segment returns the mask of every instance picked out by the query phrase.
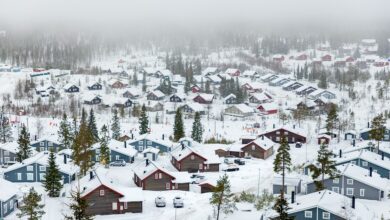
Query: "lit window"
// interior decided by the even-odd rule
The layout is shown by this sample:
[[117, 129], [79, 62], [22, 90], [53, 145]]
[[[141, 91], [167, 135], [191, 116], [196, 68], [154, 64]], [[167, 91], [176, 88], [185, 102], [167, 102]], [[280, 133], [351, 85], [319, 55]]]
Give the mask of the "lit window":
[[99, 194], [100, 196], [104, 196], [105, 192], [104, 190], [100, 190]]

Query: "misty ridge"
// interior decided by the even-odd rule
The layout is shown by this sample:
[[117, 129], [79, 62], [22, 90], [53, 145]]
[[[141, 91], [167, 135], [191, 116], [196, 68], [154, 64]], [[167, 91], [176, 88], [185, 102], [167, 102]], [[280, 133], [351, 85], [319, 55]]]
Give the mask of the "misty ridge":
[[[375, 38], [379, 41], [387, 39], [389, 35], [390, 15], [388, 11], [390, 1], [354, 1], [350, 0], [340, 1], [335, 0], [325, 1], [298, 0], [292, 1], [280, 0], [272, 1], [258, 0], [226, 1], [218, 0], [212, 1], [202, 0], [130, 1], [120, 0], [116, 1], [70, 0], [52, 1], [48, 0], [26, 1], [20, 0], [12, 1], [6, 0], [0, 2], [0, 30], [7, 34], [0, 40], [0, 55], [3, 62], [8, 59], [18, 65], [49, 65], [54, 67], [73, 68], [86, 64], [98, 56], [103, 56], [133, 47], [144, 48], [156, 48], [167, 51], [177, 51], [194, 54], [229, 46], [230, 47], [251, 48], [257, 39], [268, 37], [275, 39], [283, 38], [282, 42], [304, 40], [306, 46], [331, 40], [335, 47], [343, 43], [356, 42], [363, 38]], [[64, 45], [59, 49], [63, 55], [54, 62], [56, 58], [44, 56], [47, 45], [53, 49], [59, 45]], [[31, 55], [33, 48], [37, 51]], [[35, 58], [39, 53], [41, 58]]]

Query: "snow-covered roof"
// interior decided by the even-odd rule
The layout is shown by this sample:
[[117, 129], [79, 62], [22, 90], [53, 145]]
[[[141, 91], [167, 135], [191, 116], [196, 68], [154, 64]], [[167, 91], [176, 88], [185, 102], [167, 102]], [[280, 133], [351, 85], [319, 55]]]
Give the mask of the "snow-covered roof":
[[375, 44], [376, 43], [376, 39], [362, 39], [361, 41], [362, 43], [371, 44]]
[[[146, 159], [146, 160], [141, 162], [133, 168], [134, 173], [142, 180], [144, 179], [153, 173], [157, 170], [159, 170], [165, 173], [174, 177], [172, 173], [166, 169], [159, 164], [157, 162]], [[148, 161], [148, 164], [145, 162]]]
[[31, 142], [30, 145], [31, 145], [44, 141], [48, 141], [59, 145], [61, 144], [58, 140], [58, 136], [56, 135], [52, 135], [48, 136], [45, 136], [40, 138], [36, 140]]
[[169, 174], [171, 174], [176, 178], [171, 182], [175, 183], [179, 183], [177, 184], [184, 183], [190, 183], [194, 180], [191, 179], [191, 174], [187, 172], [172, 172]]
[[294, 213], [307, 210], [318, 207], [328, 212], [341, 217], [344, 217], [346, 212], [350, 212], [354, 214], [347, 219], [355, 220], [362, 219], [373, 219], [373, 213], [364, 205], [358, 201], [355, 201], [355, 209], [352, 208], [352, 199], [340, 194], [327, 190], [320, 191], [297, 197], [295, 203], [289, 203], [289, 208], [288, 213]]
[[264, 132], [261, 133], [263, 134], [271, 132], [278, 130], [283, 129], [296, 134], [306, 137], [306, 132], [302, 129], [295, 126], [285, 125], [284, 126], [280, 126], [275, 128], [269, 129], [268, 129]]
[[272, 110], [276, 110], [278, 109], [278, 105], [274, 102], [270, 102], [268, 103], [263, 103], [259, 105], [260, 108], [260, 106], [266, 111]]
[[217, 83], [221, 82], [222, 80], [219, 76], [215, 75], [211, 75], [206, 77], [210, 79], [210, 81]]
[[264, 136], [261, 137], [256, 139], [249, 143], [243, 146], [251, 145], [249, 144], [253, 143], [259, 146], [265, 150], [267, 150], [273, 147], [275, 144], [272, 140]]
[[157, 69], [150, 67], [144, 67], [143, 70], [146, 74], [155, 74], [157, 71]]
[[264, 80], [269, 78], [270, 77], [275, 75], [276, 74], [269, 73], [265, 75], [260, 77], [261, 80]]
[[134, 96], [140, 96], [141, 94], [141, 90], [137, 88], [133, 87], [129, 88], [127, 88], [122, 92], [120, 93], [123, 94], [127, 92]]
[[347, 164], [345, 164], [337, 166], [337, 168], [341, 173], [342, 174], [346, 176], [354, 179], [358, 181], [381, 190], [386, 191], [388, 187], [389, 184], [388, 179], [382, 178], [378, 173], [374, 172], [372, 172], [372, 176], [369, 176], [369, 170], [350, 163]]
[[70, 89], [73, 85], [74, 86], [79, 87], [75, 84], [73, 83], [70, 83], [66, 84], [63, 88], [66, 90]]
[[295, 81], [290, 81], [288, 82], [282, 86], [282, 88], [286, 88], [294, 84], [295, 83], [297, 82]]
[[385, 157], [382, 161], [382, 159], [381, 155], [372, 152], [364, 149], [364, 150], [349, 152], [351, 153], [343, 153], [341, 159], [339, 156], [334, 158], [337, 164], [339, 164], [347, 162], [352, 160], [359, 159], [359, 158], [368, 162], [384, 168], [388, 170], [390, 170], [390, 160]]
[[204, 107], [202, 107], [204, 106], [198, 103], [188, 103], [187, 106], [192, 109], [196, 112], [200, 112], [205, 111]]
[[98, 95], [91, 93], [86, 93], [81, 96], [83, 96], [83, 100], [86, 101], [91, 101], [96, 98], [100, 98], [100, 95]]
[[2, 178], [0, 178], [0, 188], [1, 186], [0, 195], [0, 201], [4, 202], [8, 200], [12, 197], [18, 194], [19, 194], [19, 190], [17, 186], [17, 185]]
[[[301, 180], [299, 177], [292, 175], [287, 174], [285, 178], [285, 185], [290, 186], [298, 186], [300, 184]], [[279, 174], [275, 174], [273, 178], [272, 183], [275, 185], [282, 185], [282, 176]]]
[[[237, 104], [233, 106], [238, 109], [240, 112], [245, 113], [253, 113], [254, 111], [254, 109], [245, 104]], [[232, 107], [227, 107], [230, 108]]]
[[[32, 164], [37, 163], [44, 166], [48, 166], [49, 152], [47, 151], [42, 151], [31, 157], [24, 160], [20, 163], [17, 163], [10, 166], [8, 168], [4, 170], [4, 173], [9, 172], [22, 167]], [[79, 171], [79, 167], [73, 164], [72, 160], [68, 160], [66, 164], [64, 162], [63, 157], [56, 155], [56, 164], [57, 164], [60, 171], [67, 174], [71, 175], [76, 173]]]
[[251, 97], [255, 98], [255, 99], [260, 101], [269, 100], [270, 98], [263, 92], [261, 93], [253, 93], [252, 92]]
[[232, 94], [227, 95], [224, 99], [224, 101], [225, 101], [231, 98], [236, 98], [236, 95], [235, 95], [231, 93]]
[[233, 68], [229, 68], [224, 72], [227, 74], [233, 74], [237, 72], [238, 71], [240, 70], [238, 69]]
[[150, 93], [154, 94], [156, 97], [161, 98], [165, 96], [166, 95], [159, 90], [155, 90], [150, 92]]
[[0, 145], [0, 149], [11, 152], [12, 153], [16, 154], [19, 150], [18, 151], [19, 145], [16, 141], [13, 142], [9, 142], [1, 144]]
[[[114, 139], [110, 139], [108, 142], [108, 147], [111, 151], [115, 151], [122, 154], [132, 157], [134, 157], [136, 154], [137, 156], [137, 150], [134, 149], [132, 145], [127, 144], [125, 148], [125, 142], [118, 141]], [[93, 149], [100, 149], [100, 143], [97, 143], [92, 146]]]
[[145, 154], [143, 153], [150, 153], [157, 154], [161, 151], [157, 148], [151, 147], [147, 148], [141, 153]]
[[258, 71], [251, 70], [247, 70], [245, 71], [244, 71], [242, 75], [245, 76], [253, 76], [258, 73], [256, 72]]
[[198, 96], [202, 97], [205, 101], [212, 101], [214, 99], [214, 95], [212, 94], [202, 93], [198, 93]]

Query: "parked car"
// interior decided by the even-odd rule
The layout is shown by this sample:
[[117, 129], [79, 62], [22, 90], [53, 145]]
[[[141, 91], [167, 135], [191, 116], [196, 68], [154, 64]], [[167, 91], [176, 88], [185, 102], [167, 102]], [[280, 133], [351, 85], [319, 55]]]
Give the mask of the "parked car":
[[117, 160], [112, 162], [111, 161], [110, 166], [126, 166], [126, 162], [123, 160]]
[[166, 201], [164, 197], [161, 197], [159, 196], [155, 198], [155, 203], [156, 207], [165, 207], [166, 205]]
[[232, 164], [225, 165], [222, 167], [222, 171], [229, 172], [238, 171], [239, 169], [238, 165], [234, 163]]
[[234, 163], [235, 157], [231, 156], [227, 156], [226, 158], [225, 156], [224, 163], [229, 164], [233, 164]]
[[238, 165], [245, 165], [245, 161], [242, 159], [238, 158], [234, 160], [234, 163]]
[[197, 184], [203, 180], [204, 180], [205, 177], [203, 175], [197, 174], [192, 174], [190, 178], [192, 179], [192, 183], [191, 181], [192, 184]]
[[173, 204], [174, 208], [180, 208], [184, 207], [184, 203], [182, 198], [180, 196], [176, 196], [173, 200]]

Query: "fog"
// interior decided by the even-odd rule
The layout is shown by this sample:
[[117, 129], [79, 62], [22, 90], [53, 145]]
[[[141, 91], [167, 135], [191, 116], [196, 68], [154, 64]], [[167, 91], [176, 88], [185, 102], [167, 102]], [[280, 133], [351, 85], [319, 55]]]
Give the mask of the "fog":
[[239, 31], [244, 28], [253, 31], [277, 31], [294, 32], [338, 31], [347, 34], [354, 32], [387, 31], [390, 24], [390, 1], [382, 0], [375, 1], [331, 0], [322, 1], [312, 0], [236, 0], [123, 0], [102, 1], [98, 0], [63, 0], [59, 1], [47, 0], [26, 1], [16, 0], [1, 0], [0, 5], [0, 29], [19, 31], [25, 31], [38, 30], [62, 32], [71, 31], [92, 31], [110, 34], [150, 32], [178, 31], [194, 33], [209, 30], [220, 30]]

